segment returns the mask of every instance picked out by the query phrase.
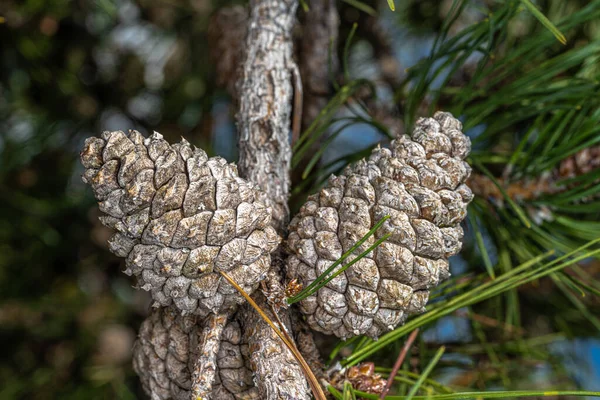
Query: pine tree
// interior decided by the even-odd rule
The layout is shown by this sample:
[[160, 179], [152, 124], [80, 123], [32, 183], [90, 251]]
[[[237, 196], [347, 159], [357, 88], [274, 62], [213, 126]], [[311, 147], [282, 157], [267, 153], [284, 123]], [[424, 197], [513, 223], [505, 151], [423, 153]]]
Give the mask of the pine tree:
[[[98, 199], [101, 223], [115, 232], [108, 245], [138, 288], [149, 292], [153, 303], [149, 316], [142, 322], [133, 351], [133, 366], [147, 395], [153, 399], [445, 399], [596, 396], [560, 356], [572, 338], [598, 338], [600, 222], [600, 1], [510, 0], [497, 2], [468, 0], [387, 2], [311, 0], [251, 0], [247, 6], [222, 6], [211, 16], [207, 30], [217, 86], [228, 91], [237, 124], [238, 163], [230, 163], [184, 140], [172, 145], [157, 133], [145, 137], [135, 130], [106, 132], [86, 140], [81, 155], [84, 177]], [[433, 42], [425, 57], [404, 70], [398, 26], [429, 35]], [[366, 132], [379, 138], [356, 151], [332, 157], [341, 136]], [[448, 336], [448, 324], [456, 326]]]

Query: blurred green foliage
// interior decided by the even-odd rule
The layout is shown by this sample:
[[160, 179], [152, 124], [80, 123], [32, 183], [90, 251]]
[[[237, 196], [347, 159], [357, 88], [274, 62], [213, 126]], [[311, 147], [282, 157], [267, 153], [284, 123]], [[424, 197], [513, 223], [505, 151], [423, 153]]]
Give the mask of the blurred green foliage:
[[214, 87], [205, 36], [208, 17], [217, 4], [201, 0], [163, 2], [35, 0], [17, 1], [7, 0], [0, 2], [0, 114], [0, 344], [0, 399], [131, 399], [143, 397], [130, 363], [130, 352], [137, 328], [148, 311], [148, 299], [120, 272], [121, 261], [106, 251], [106, 240], [111, 233], [98, 223], [95, 200], [82, 184], [78, 153], [85, 137], [98, 134], [100, 130], [136, 128], [144, 132], [158, 130], [170, 138], [185, 135], [196, 144], [210, 142], [212, 133], [211, 109], [215, 101], [224, 95]]

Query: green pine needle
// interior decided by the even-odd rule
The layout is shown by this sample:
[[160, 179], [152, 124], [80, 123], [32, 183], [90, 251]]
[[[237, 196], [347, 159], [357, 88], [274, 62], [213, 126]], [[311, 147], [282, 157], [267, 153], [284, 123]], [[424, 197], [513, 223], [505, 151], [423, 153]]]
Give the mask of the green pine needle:
[[438, 350], [433, 358], [424, 370], [417, 380], [415, 384], [411, 389], [408, 394], [405, 398], [405, 400], [409, 400], [413, 399], [423, 383], [427, 378], [444, 353], [446, 348], [443, 346], [438, 349]]
[[378, 240], [371, 246], [337, 271], [333, 272], [337, 266], [341, 264], [378, 230], [391, 216], [387, 215], [382, 218], [354, 245], [337, 260], [325, 271], [320, 275], [309, 285], [296, 295], [287, 299], [287, 304], [294, 304], [312, 295], [359, 260], [363, 258], [382, 243], [389, 238], [390, 234], [386, 234]]
[[566, 38], [560, 31], [530, 0], [520, 0], [525, 7], [534, 15], [534, 17], [538, 19], [540, 23], [546, 27], [556, 38], [558, 41], [564, 45], [566, 45], [567, 41]]
[[370, 344], [355, 352], [341, 363], [345, 366], [350, 366], [362, 361], [417, 328], [433, 322], [461, 308], [478, 303], [535, 280], [574, 264], [584, 259], [600, 254], [600, 249], [586, 250], [600, 242], [600, 239], [596, 239], [568, 253], [540, 266], [540, 262], [549, 258], [554, 252], [547, 252], [536, 257], [491, 281], [476, 286], [466, 292], [435, 304], [429, 311], [411, 320], [404, 325], [383, 335], [378, 341]]

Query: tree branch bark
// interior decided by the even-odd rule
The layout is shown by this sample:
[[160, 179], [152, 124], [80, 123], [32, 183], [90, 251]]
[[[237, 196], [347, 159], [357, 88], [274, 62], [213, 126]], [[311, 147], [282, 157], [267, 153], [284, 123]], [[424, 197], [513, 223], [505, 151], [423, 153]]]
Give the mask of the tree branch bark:
[[210, 398], [217, 371], [217, 356], [219, 351], [222, 333], [228, 319], [228, 313], [223, 313], [219, 314], [212, 314], [207, 317], [199, 339], [198, 348], [198, 358], [194, 361], [194, 365], [192, 373], [192, 386], [191, 390], [193, 399], [199, 399]]
[[[280, 235], [284, 236], [289, 218], [288, 198], [290, 191], [290, 176], [291, 150], [290, 140], [293, 96], [293, 80], [298, 70], [293, 58], [292, 30], [295, 22], [297, 0], [251, 0], [244, 60], [238, 84], [239, 110], [237, 117], [239, 136], [239, 171], [243, 177], [256, 184], [266, 195], [265, 203], [272, 207], [273, 223]], [[246, 305], [238, 313], [249, 346], [251, 363], [261, 398], [268, 399], [311, 399], [305, 376], [291, 353], [272, 330], [250, 306]], [[272, 266], [266, 285], [270, 287], [281, 287], [281, 277], [282, 253], [272, 255]], [[267, 300], [261, 292], [252, 296], [263, 309], [268, 310]], [[283, 321], [289, 321], [289, 310], [281, 310], [280, 317]]]
[[297, 0], [251, 0], [250, 5], [250, 13], [248, 31], [246, 39], [245, 58], [239, 83], [239, 111], [237, 117], [240, 155], [238, 164], [241, 175], [261, 188], [266, 194], [269, 205], [273, 207], [273, 223], [278, 232], [283, 232], [289, 218], [289, 210], [287, 204], [290, 188], [289, 172], [291, 157], [291, 150], [289, 142], [293, 98], [292, 75], [297, 68], [292, 56], [293, 45], [291, 33], [294, 25]]

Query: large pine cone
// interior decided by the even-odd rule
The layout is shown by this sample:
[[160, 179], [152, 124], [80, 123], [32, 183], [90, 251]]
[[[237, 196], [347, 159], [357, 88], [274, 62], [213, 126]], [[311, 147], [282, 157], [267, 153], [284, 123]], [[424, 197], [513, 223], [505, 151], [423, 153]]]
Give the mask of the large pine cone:
[[410, 314], [423, 312], [431, 288], [449, 276], [448, 258], [460, 251], [463, 233], [460, 223], [465, 218], [468, 204], [474, 196], [464, 183], [472, 170], [464, 160], [470, 150], [470, 140], [461, 132], [462, 124], [447, 113], [437, 112], [434, 117], [418, 120], [412, 137], [402, 136], [393, 141], [390, 149], [376, 148], [368, 159], [346, 169], [340, 177], [332, 176], [325, 187], [317, 194], [310, 196], [291, 223], [287, 244], [291, 253], [287, 261], [288, 279], [297, 279], [306, 287], [362, 238], [385, 215], [391, 216], [378, 231], [347, 259], [346, 264], [384, 235], [390, 233], [389, 239], [313, 295], [300, 302], [300, 309], [307, 317], [307, 321], [313, 329], [343, 338], [363, 334], [375, 337], [403, 323]]
[[[173, 307], [158, 308], [142, 323], [138, 339], [134, 346], [133, 355], [134, 369], [140, 377], [143, 388], [153, 400], [187, 400], [191, 399], [192, 374], [200, 346], [202, 325], [199, 316], [180, 316]], [[254, 386], [253, 378], [248, 359], [248, 345], [242, 343], [242, 336], [239, 324], [232, 320], [224, 327], [216, 361], [216, 375], [211, 398], [217, 400], [258, 399], [258, 389]]]
[[171, 146], [157, 133], [146, 139], [137, 131], [132, 131], [127, 135], [121, 131], [105, 132], [101, 138], [88, 138], [80, 157], [85, 168], [84, 181], [90, 184], [99, 202], [100, 210], [108, 215], [101, 218], [103, 224], [118, 231], [108, 243], [113, 254], [126, 258], [126, 273], [135, 275], [141, 288], [151, 292], [156, 306], [167, 306], [173, 303], [182, 312], [203, 315], [230, 310], [243, 301], [241, 295], [219, 275], [218, 270], [226, 271], [248, 294], [254, 291], [270, 267], [270, 254], [278, 245], [279, 237], [270, 225], [271, 211], [257, 199], [262, 195], [253, 185], [238, 177], [236, 166], [219, 157], [208, 158], [204, 151], [192, 147], [185, 141]]

